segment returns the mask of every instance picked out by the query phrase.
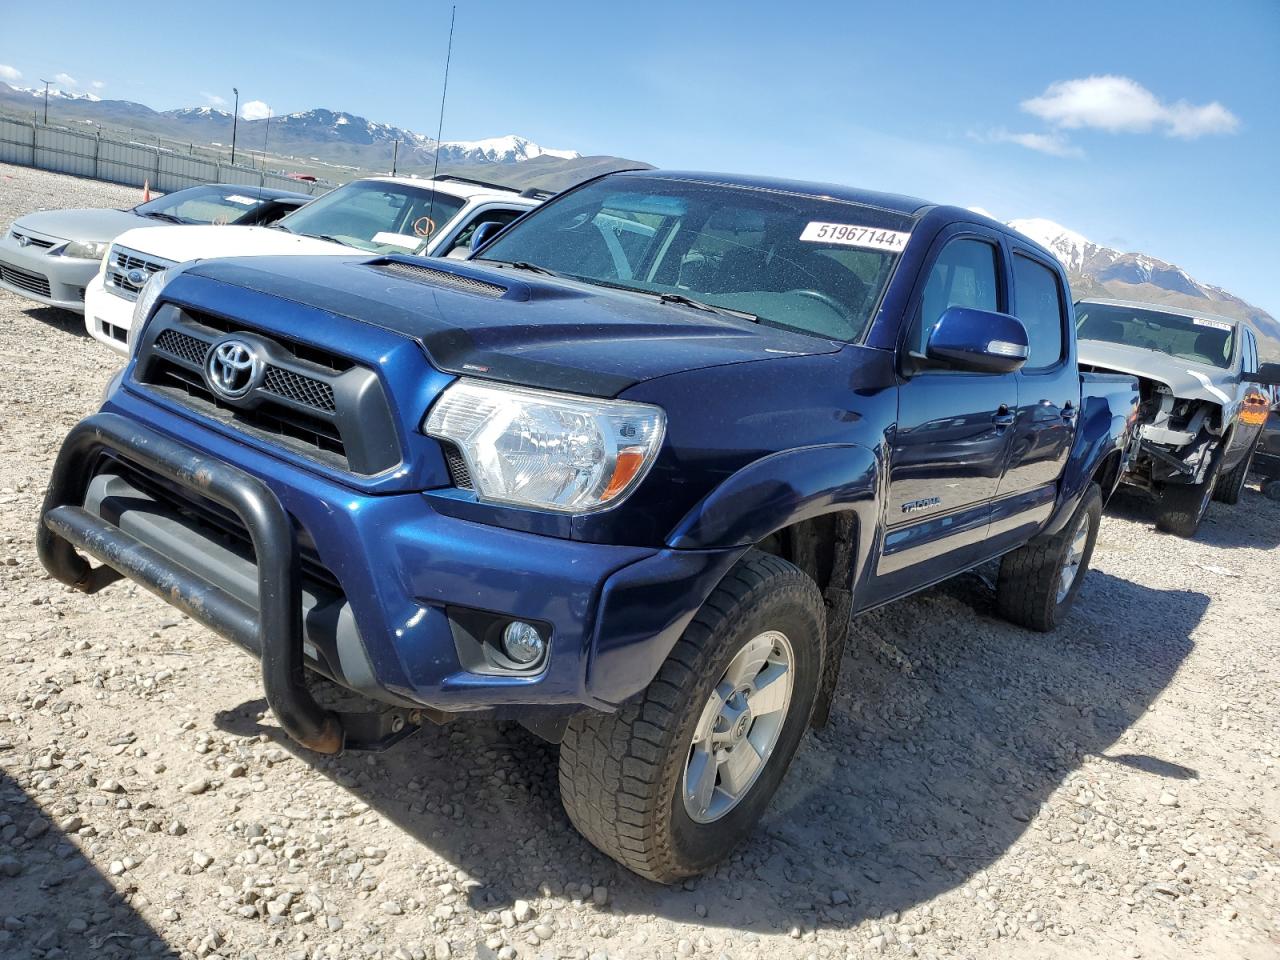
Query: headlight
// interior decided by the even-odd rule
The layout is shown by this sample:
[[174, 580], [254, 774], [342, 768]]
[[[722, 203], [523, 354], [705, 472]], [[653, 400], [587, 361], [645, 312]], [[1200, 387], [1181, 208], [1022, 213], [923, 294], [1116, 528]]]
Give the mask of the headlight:
[[140, 339], [147, 319], [164, 288], [176, 272], [171, 269], [158, 271], [150, 276], [144, 284], [135, 302], [131, 323], [127, 333], [127, 341], [128, 353], [132, 356]]
[[62, 251], [63, 256], [74, 258], [98, 260], [102, 258], [109, 246], [109, 241], [95, 242], [82, 242], [72, 241], [65, 246]]
[[464, 379], [447, 388], [431, 410], [422, 428], [428, 435], [455, 443], [466, 462], [479, 499], [564, 512], [589, 513], [620, 501], [640, 482], [655, 458], [665, 431], [665, 413], [658, 407], [638, 403], [587, 398], [571, 395]]

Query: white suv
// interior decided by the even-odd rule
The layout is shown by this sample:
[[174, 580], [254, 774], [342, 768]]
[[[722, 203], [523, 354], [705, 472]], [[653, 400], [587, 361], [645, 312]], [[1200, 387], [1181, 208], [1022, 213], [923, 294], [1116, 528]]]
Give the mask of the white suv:
[[376, 254], [464, 257], [469, 251], [472, 234], [482, 223], [506, 224], [546, 200], [548, 192], [523, 191], [444, 174], [433, 179], [381, 177], [356, 180], [323, 195], [269, 227], [223, 225], [156, 227], [128, 230], [115, 239], [85, 292], [85, 323], [89, 335], [120, 352], [126, 352], [134, 304], [143, 285], [153, 273], [184, 261], [234, 256], [351, 255], [355, 250]]

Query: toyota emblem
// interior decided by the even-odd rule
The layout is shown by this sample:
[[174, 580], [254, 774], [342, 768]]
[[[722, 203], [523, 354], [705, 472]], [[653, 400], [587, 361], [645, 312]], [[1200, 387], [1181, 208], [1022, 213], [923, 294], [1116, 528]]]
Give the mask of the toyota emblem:
[[241, 399], [258, 384], [265, 366], [251, 344], [238, 338], [229, 338], [218, 343], [210, 353], [205, 365], [206, 379], [214, 393], [229, 400]]
[[23, 234], [15, 234], [17, 242], [20, 247], [27, 247], [31, 242], [31, 238]]
[[126, 275], [126, 279], [131, 286], [141, 288], [147, 280], [149, 278], [147, 272], [139, 268], [133, 268], [128, 271]]

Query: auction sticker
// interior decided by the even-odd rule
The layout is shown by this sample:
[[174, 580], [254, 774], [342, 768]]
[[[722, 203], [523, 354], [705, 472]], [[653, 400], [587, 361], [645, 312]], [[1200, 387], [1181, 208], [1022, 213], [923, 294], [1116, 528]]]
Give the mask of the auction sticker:
[[903, 251], [911, 233], [856, 225], [821, 222], [809, 222], [802, 232], [799, 240], [818, 243], [831, 243], [898, 253]]
[[1206, 327], [1218, 330], [1228, 331], [1232, 331], [1232, 325], [1228, 323], [1220, 321], [1200, 318], [1193, 318], [1193, 324], [1197, 326]]

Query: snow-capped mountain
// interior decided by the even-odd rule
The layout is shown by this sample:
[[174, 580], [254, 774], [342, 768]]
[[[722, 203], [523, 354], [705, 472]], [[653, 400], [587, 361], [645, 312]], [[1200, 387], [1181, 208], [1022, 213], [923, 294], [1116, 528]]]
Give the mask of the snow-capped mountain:
[[[318, 108], [271, 117], [269, 131], [266, 120], [240, 121], [239, 128], [249, 143], [262, 136], [276, 148], [292, 152], [314, 154], [326, 144], [389, 148], [399, 140], [398, 159], [403, 164], [433, 160], [438, 147], [434, 138], [400, 127], [376, 122], [347, 112]], [[439, 146], [440, 159], [468, 163], [517, 163], [541, 156], [573, 160], [581, 156], [577, 151], [545, 148], [525, 137], [509, 135], [474, 141], [443, 141]], [[165, 111], [161, 115], [188, 126], [198, 126], [215, 122], [222, 137], [232, 114], [208, 106]]]
[[[434, 138], [398, 126], [375, 122], [349, 112], [318, 108], [256, 120], [240, 119], [237, 125], [237, 139], [249, 149], [268, 147], [273, 152], [365, 169], [386, 169], [394, 151], [401, 167], [426, 166], [434, 161], [438, 146]], [[49, 93], [50, 101], [58, 101], [57, 120], [119, 126], [199, 144], [230, 142], [233, 113], [209, 105], [157, 111], [132, 101], [104, 100], [91, 93], [78, 94], [51, 86]], [[578, 160], [582, 155], [578, 151], [546, 148], [523, 136], [508, 135], [472, 141], [446, 140], [438, 145], [441, 161], [471, 164], [514, 164], [541, 157], [557, 160]], [[0, 104], [12, 106], [29, 115], [40, 107], [45, 90], [0, 83]]]
[[1269, 337], [1280, 337], [1280, 324], [1268, 314], [1219, 287], [1198, 281], [1178, 266], [1142, 253], [1124, 252], [1092, 242], [1081, 234], [1047, 218], [1009, 220], [1008, 225], [1046, 247], [1055, 254], [1067, 269], [1075, 296], [1110, 296], [1123, 299], [1146, 300], [1254, 321]]
[[[57, 100], [80, 101], [88, 103], [94, 103], [102, 101], [100, 97], [91, 93], [77, 93], [64, 90], [59, 87], [51, 85], [48, 90], [48, 96], [50, 100]], [[25, 94], [43, 101], [45, 94], [44, 87], [36, 88], [8, 85], [13, 90], [21, 94]]]

